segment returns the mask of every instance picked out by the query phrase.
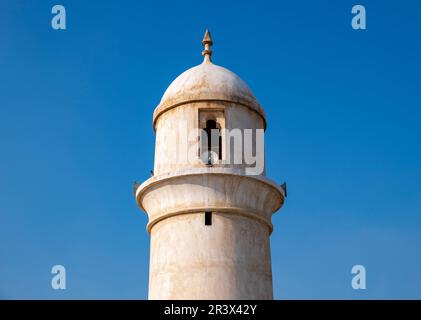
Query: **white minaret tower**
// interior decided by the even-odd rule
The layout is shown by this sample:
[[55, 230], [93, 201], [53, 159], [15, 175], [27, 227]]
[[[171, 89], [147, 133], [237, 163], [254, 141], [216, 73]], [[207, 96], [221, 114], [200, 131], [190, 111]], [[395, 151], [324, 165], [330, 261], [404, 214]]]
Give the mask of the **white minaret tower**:
[[269, 237], [272, 231], [271, 215], [283, 205], [286, 190], [265, 177], [263, 135], [266, 124], [265, 113], [248, 87], [240, 78], [230, 71], [211, 62], [213, 40], [207, 30], [203, 40], [203, 63], [186, 71], [174, 80], [164, 94], [153, 115], [153, 125], [156, 132], [155, 159], [153, 176], [140, 185], [135, 185], [136, 200], [140, 208], [148, 214], [149, 220], [147, 229], [151, 236], [149, 290], [149, 299], [273, 299], [271, 262]]

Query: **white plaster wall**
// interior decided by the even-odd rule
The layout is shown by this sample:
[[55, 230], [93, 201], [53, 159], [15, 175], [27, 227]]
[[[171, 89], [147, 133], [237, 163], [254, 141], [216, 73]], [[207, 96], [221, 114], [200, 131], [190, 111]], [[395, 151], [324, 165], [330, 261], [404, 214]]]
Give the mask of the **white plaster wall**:
[[[195, 164], [187, 159], [188, 148], [193, 148], [193, 150], [198, 150], [197, 139], [191, 139], [190, 143], [185, 142], [187, 133], [199, 127], [199, 109], [215, 109], [224, 111], [226, 128], [230, 130], [236, 128], [241, 130], [246, 129], [263, 129], [265, 125], [263, 118], [256, 112], [244, 106], [232, 103], [220, 102], [197, 102], [178, 106], [163, 113], [156, 119], [156, 133], [155, 152], [154, 173], [158, 175], [176, 170], [182, 168], [200, 167], [205, 166], [198, 157], [198, 151], [196, 151], [197, 158]], [[237, 168], [244, 168], [248, 165], [242, 164], [229, 166]], [[181, 127], [185, 127], [186, 131], [180, 131]], [[222, 145], [225, 146], [225, 140]], [[234, 159], [232, 153], [231, 159]]]
[[239, 216], [222, 213], [212, 213], [212, 226], [204, 226], [204, 212], [199, 212], [166, 218], [158, 223], [151, 229], [151, 244], [149, 290], [149, 299], [273, 299], [272, 284], [269, 233], [268, 226], [255, 220]]

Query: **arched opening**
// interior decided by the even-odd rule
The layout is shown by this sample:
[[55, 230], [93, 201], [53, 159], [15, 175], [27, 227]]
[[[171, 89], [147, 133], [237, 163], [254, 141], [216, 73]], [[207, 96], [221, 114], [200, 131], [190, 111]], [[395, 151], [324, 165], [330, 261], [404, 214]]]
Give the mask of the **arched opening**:
[[206, 128], [203, 128], [204, 133], [206, 133], [204, 137], [202, 137], [201, 152], [202, 156], [205, 152], [205, 154], [208, 159], [206, 162], [209, 164], [213, 163], [210, 157], [211, 154], [216, 154], [216, 159], [220, 160], [222, 159], [222, 141], [220, 125], [214, 120], [206, 120]]

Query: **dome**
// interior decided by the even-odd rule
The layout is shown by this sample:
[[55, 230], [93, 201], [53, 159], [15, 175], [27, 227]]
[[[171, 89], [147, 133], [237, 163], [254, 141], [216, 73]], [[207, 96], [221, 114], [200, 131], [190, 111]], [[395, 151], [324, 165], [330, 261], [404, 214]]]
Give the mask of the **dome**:
[[243, 80], [234, 73], [223, 67], [213, 64], [210, 58], [211, 53], [210, 48], [207, 43], [212, 43], [210, 39], [206, 42], [206, 34], [203, 42], [205, 46], [203, 53], [205, 58], [202, 64], [191, 68], [179, 75], [168, 87], [154, 113], [154, 124], [158, 116], [167, 110], [186, 103], [202, 101], [219, 101], [230, 102], [242, 105], [255, 111], [261, 115], [265, 121], [265, 113], [248, 86]]

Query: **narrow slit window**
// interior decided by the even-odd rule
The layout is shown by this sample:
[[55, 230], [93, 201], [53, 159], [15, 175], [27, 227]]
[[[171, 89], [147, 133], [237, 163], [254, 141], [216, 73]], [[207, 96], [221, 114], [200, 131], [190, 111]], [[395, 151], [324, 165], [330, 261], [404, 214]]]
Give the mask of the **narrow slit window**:
[[208, 226], [212, 225], [212, 212], [205, 212], [205, 225]]
[[219, 145], [218, 146], [218, 159], [221, 160], [222, 160], [222, 137], [219, 131], [219, 136], [218, 141]]

